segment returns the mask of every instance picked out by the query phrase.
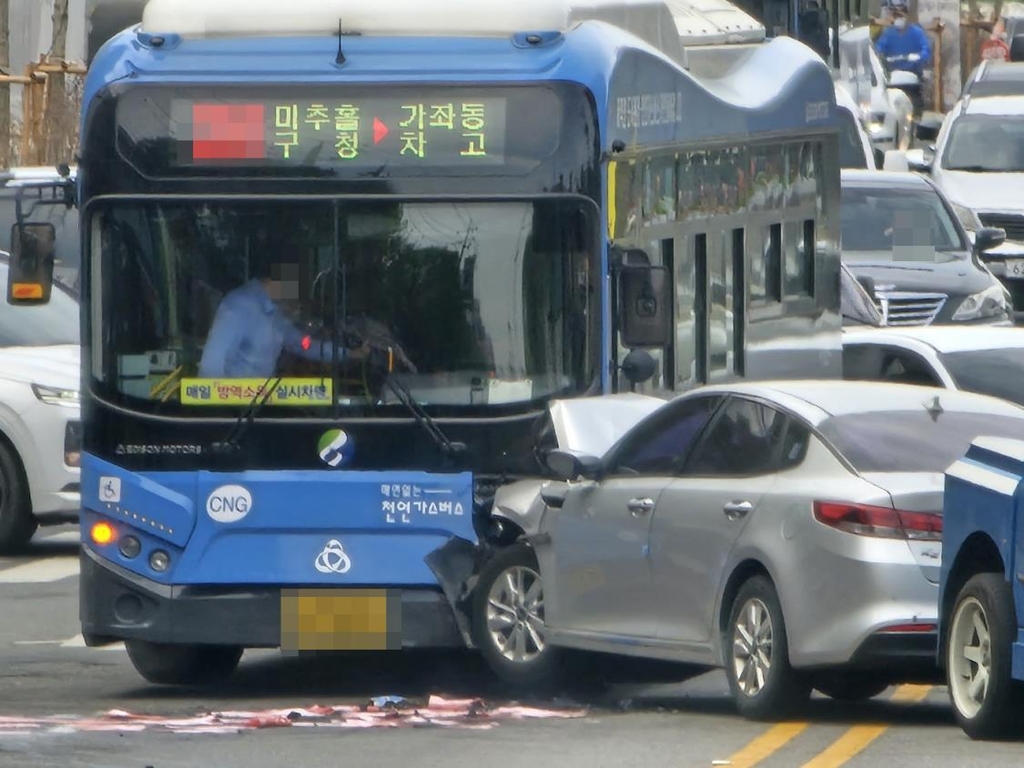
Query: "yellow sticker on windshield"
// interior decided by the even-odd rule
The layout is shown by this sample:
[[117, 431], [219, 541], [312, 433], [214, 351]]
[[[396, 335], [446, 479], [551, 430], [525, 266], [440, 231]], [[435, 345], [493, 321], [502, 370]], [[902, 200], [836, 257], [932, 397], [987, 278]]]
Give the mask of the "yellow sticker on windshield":
[[261, 403], [266, 396], [266, 405], [293, 406], [324, 405], [332, 403], [332, 380], [324, 378], [285, 378], [268, 380], [264, 379], [219, 379], [187, 378], [180, 382], [180, 402], [185, 405], [239, 405], [246, 406], [258, 398]]

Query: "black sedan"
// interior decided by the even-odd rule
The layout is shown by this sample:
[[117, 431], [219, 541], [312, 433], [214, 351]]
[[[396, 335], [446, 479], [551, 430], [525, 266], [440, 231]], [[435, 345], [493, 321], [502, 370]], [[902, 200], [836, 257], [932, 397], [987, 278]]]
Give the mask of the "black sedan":
[[1006, 233], [997, 229], [980, 229], [973, 244], [940, 191], [927, 179], [917, 174], [882, 171], [842, 170], [842, 260], [859, 279], [873, 287], [874, 299], [887, 325], [919, 325], [961, 323], [1012, 325], [1012, 304], [1006, 289], [983, 265], [978, 254], [1001, 243]]

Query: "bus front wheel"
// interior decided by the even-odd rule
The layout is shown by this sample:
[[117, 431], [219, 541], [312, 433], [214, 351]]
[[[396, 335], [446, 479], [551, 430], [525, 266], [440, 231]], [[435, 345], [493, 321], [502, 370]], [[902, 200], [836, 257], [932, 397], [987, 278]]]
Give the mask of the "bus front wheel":
[[166, 644], [137, 640], [127, 640], [125, 644], [129, 658], [138, 673], [150, 683], [165, 685], [201, 685], [222, 681], [231, 675], [237, 667], [243, 652], [242, 648], [233, 646], [174, 644]]

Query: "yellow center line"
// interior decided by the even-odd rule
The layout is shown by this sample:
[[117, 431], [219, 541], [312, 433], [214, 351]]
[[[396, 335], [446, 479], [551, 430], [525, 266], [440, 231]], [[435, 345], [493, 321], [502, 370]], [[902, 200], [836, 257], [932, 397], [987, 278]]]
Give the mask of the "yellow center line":
[[899, 686], [890, 698], [890, 701], [899, 702], [906, 702], [917, 703], [923, 701], [931, 691], [933, 686], [927, 685], [904, 684]]
[[[850, 728], [827, 748], [805, 764], [801, 768], [838, 768], [846, 763], [862, 751], [887, 730], [889, 726], [883, 725], [858, 725]], [[924, 700], [933, 686], [907, 684], [899, 686], [888, 700], [903, 703], [916, 703]]]
[[832, 768], [843, 765], [864, 749], [873, 741], [887, 730], [887, 726], [879, 725], [853, 726], [822, 752], [802, 766], [802, 768]]
[[762, 761], [780, 749], [806, 729], [810, 725], [806, 722], [792, 722], [775, 725], [767, 731], [753, 740], [729, 758], [727, 762], [731, 768], [749, 768]]

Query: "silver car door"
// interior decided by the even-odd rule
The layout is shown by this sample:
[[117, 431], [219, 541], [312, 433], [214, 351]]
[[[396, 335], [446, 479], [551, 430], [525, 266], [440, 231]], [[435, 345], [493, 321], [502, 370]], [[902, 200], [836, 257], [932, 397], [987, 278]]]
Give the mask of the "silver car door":
[[615, 477], [598, 484], [589, 484], [571, 489], [561, 508], [549, 511], [546, 517], [546, 532], [550, 534], [541, 563], [542, 574], [550, 568], [553, 577], [545, 588], [546, 621], [555, 629], [562, 631], [653, 637], [656, 627], [650, 597], [649, 528], [657, 498], [671, 478], [639, 477]]
[[705, 396], [673, 402], [631, 431], [607, 457], [603, 480], [573, 486], [560, 509], [550, 509], [545, 516], [544, 532], [551, 538], [539, 549], [542, 573], [552, 574], [546, 581], [546, 620], [556, 630], [653, 638], [657, 629], [658, 605], [652, 600], [649, 540], [651, 522], [662, 491], [670, 484], [698, 433], [709, 420], [719, 399]]
[[661, 639], [703, 645], [709, 642], [716, 627], [715, 609], [730, 553], [748, 523], [758, 512], [759, 505], [777, 482], [777, 469], [789, 418], [765, 403], [735, 396], [727, 401], [682, 471], [682, 476], [672, 482], [662, 495], [652, 527], [651, 542], [653, 593], [661, 611], [658, 635]]

